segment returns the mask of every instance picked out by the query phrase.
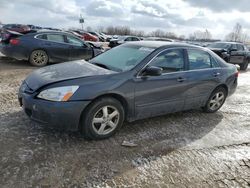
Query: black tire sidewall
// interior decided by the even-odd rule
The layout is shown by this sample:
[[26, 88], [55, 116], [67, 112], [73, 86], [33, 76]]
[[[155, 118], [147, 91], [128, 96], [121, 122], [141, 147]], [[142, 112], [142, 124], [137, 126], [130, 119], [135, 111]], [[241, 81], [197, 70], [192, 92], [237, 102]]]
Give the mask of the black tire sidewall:
[[[227, 92], [225, 88], [223, 87], [219, 87], [213, 91], [208, 100], [204, 108], [204, 111], [208, 113], [213, 113], [219, 110], [223, 105], [224, 104], [227, 97]], [[224, 100], [223, 102], [219, 108], [215, 110], [211, 110], [209, 107], [209, 104], [213, 96], [217, 93], [219, 92], [223, 92], [223, 93], [225, 97], [224, 96]]]
[[[107, 97], [103, 98], [102, 98], [95, 101], [86, 109], [81, 122], [80, 123], [80, 130], [85, 137], [85, 138], [90, 139], [104, 139], [110, 137], [116, 133], [121, 127], [124, 121], [125, 115], [124, 109], [121, 103], [117, 100], [113, 98]], [[120, 115], [119, 121], [117, 126], [113, 131], [108, 134], [104, 135], [100, 135], [95, 132], [92, 126], [92, 121], [95, 114], [95, 113], [103, 107], [105, 106], [113, 106], [119, 111]]]
[[240, 70], [241, 70], [245, 71], [248, 67], [248, 61], [243, 64], [240, 64]]
[[[45, 52], [47, 51], [41, 50], [36, 50], [32, 51], [32, 52], [29, 58], [29, 60], [30, 64], [37, 67], [42, 67], [48, 64], [49, 58], [47, 53]], [[38, 51], [41, 51], [45, 53], [47, 57], [47, 62], [43, 64], [38, 64], [34, 63], [33, 58], [33, 54]]]

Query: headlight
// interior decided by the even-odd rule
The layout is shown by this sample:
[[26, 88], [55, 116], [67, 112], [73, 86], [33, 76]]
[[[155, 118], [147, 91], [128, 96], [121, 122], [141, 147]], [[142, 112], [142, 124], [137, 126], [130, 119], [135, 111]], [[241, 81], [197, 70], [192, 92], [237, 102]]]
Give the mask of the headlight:
[[37, 97], [43, 99], [51, 101], [68, 101], [70, 98], [76, 91], [79, 87], [80, 86], [66, 86], [64, 87], [60, 87], [48, 89], [41, 92], [39, 94]]

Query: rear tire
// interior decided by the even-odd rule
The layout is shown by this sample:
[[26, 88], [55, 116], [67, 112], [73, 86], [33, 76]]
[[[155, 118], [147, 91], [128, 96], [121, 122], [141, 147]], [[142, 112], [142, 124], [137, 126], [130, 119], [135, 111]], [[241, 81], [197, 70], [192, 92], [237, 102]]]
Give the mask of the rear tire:
[[113, 98], [109, 97], [105, 97], [97, 100], [92, 103], [85, 111], [83, 115], [83, 117], [80, 123], [80, 130], [84, 137], [91, 140], [96, 139], [94, 140], [104, 139], [110, 137], [116, 133], [122, 125], [124, 121], [125, 114], [124, 109], [121, 103], [117, 100]]
[[247, 70], [249, 62], [248, 60], [242, 64], [240, 64], [240, 70], [244, 70], [243, 71]]
[[204, 112], [211, 113], [213, 113], [217, 111], [221, 108], [225, 101], [227, 96], [227, 92], [225, 88], [223, 87], [219, 87], [213, 91], [208, 100], [204, 108], [203, 107]]
[[29, 60], [30, 64], [34, 66], [41, 67], [47, 65], [47, 64], [49, 60], [49, 58], [47, 54], [44, 50], [34, 50], [31, 54]]

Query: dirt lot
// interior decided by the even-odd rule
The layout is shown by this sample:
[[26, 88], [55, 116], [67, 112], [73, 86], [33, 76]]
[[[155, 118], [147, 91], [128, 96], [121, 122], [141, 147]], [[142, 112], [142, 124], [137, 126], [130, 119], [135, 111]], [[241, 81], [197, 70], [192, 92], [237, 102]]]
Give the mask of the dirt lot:
[[[215, 114], [205, 114], [198, 110], [172, 114], [126, 124], [119, 133], [109, 139], [101, 141], [86, 141], [78, 133], [60, 132], [48, 129], [29, 120], [18, 105], [17, 99], [17, 90], [22, 80], [34, 69], [25, 62], [17, 62], [2, 58], [0, 62], [0, 145], [1, 149], [0, 156], [0, 184], [2, 188], [17, 187], [111, 187], [231, 187], [250, 187], [250, 69], [246, 72], [241, 72], [239, 78], [239, 86], [236, 94], [229, 98], [223, 108]], [[120, 145], [124, 140], [136, 143], [138, 147], [128, 148]]]

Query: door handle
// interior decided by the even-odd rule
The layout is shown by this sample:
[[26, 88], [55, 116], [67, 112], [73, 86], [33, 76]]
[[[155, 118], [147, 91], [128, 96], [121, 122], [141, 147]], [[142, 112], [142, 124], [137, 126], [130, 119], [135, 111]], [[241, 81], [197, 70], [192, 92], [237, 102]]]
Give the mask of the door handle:
[[183, 82], [187, 79], [185, 78], [180, 77], [176, 79], [178, 80], [176, 81], [181, 82]]
[[214, 74], [213, 72], [214, 77], [216, 77], [220, 75], [220, 73], [219, 72], [215, 72]]

